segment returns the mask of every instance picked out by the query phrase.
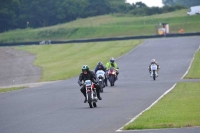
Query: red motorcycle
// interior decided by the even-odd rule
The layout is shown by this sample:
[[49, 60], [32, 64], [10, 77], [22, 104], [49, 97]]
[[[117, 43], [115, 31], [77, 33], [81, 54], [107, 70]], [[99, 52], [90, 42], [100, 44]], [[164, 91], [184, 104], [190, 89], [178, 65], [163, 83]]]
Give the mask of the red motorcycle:
[[86, 80], [85, 82], [86, 96], [88, 103], [90, 107], [90, 108], [97, 107], [97, 104], [96, 104], [98, 100], [97, 96], [96, 87], [95, 89], [94, 85], [91, 80]]
[[108, 69], [108, 79], [110, 83], [111, 87], [112, 85], [113, 87], [116, 80], [117, 76], [116, 78], [117, 74], [116, 76], [116, 71], [114, 67], [110, 67], [112, 68]]

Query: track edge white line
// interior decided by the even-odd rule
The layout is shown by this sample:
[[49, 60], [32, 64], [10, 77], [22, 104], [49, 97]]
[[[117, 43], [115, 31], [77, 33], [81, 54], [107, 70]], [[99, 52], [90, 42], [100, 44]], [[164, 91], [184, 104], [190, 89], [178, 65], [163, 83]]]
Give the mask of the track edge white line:
[[154, 102], [147, 108], [140, 113], [127, 123], [122, 127], [115, 131], [117, 132], [130, 131], [132, 130], [122, 130], [124, 127], [125, 126], [129, 124], [135, 120], [146, 111], [148, 110], [153, 106], [162, 98], [172, 90], [173, 90], [177, 83], [176, 82], [173, 86], [162, 95]]
[[190, 69], [194, 60], [196, 54], [200, 49], [200, 44], [199, 47], [195, 52], [189, 66], [187, 70], [183, 76], [180, 78], [182, 79], [186, 76]]

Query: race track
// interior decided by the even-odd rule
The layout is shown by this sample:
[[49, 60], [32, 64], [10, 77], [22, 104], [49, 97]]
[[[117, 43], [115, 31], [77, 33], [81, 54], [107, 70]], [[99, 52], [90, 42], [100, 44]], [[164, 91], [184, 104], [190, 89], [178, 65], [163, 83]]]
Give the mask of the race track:
[[[63, 81], [56, 82], [27, 89], [9, 92], [0, 94], [0, 133], [113, 133], [149, 106], [176, 83], [181, 81], [181, 77], [185, 74], [195, 53], [199, 46], [200, 37], [184, 37], [179, 38], [168, 38], [147, 40], [141, 45], [126, 55], [116, 59], [120, 69], [119, 79], [116, 83], [115, 87], [108, 87], [104, 89], [104, 93], [102, 95], [103, 100], [97, 103], [97, 108], [90, 109], [88, 105], [83, 103], [84, 98], [80, 92], [80, 88], [77, 82], [78, 77]], [[127, 132], [152, 133], [195, 133], [200, 132], [200, 128], [185, 128], [183, 129], [152, 130], [138, 131], [129, 131]], [[152, 58], [156, 58], [161, 67], [158, 78], [155, 82], [149, 75], [147, 68]]]

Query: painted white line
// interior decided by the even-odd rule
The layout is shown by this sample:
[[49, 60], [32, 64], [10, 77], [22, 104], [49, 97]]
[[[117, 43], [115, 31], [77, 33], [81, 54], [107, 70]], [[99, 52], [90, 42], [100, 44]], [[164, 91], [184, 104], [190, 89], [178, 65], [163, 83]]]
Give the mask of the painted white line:
[[[146, 111], [148, 110], [153, 106], [162, 98], [172, 90], [173, 90], [177, 83], [176, 82], [173, 86], [162, 95], [153, 103], [147, 108], [140, 113], [136, 116], [130, 121], [127, 123], [122, 127], [115, 131], [117, 132], [121, 132], [136, 131], [146, 131], [144, 130], [122, 130], [124, 126], [128, 125], [129, 124], [135, 120]], [[194, 54], [193, 57], [192, 61], [191, 61], [189, 66], [186, 72], [182, 77], [181, 79], [183, 79], [188, 72], [189, 70], [190, 69], [195, 57], [195, 55], [198, 51], [199, 49], [200, 51], [200, 44], [199, 47]], [[146, 129], [149, 130], [158, 130], [156, 129]]]
[[[173, 90], [177, 83], [175, 84], [168, 90], [162, 95], [153, 103], [147, 108], [140, 113], [136, 116], [130, 121], [127, 123], [122, 127], [119, 129], [115, 131], [117, 132], [121, 132], [125, 130], [122, 130], [124, 126], [125, 126], [129, 124], [135, 120], [146, 111], [148, 110], [153, 106], [162, 98], [172, 90]], [[127, 130], [130, 131], [132, 130]], [[134, 131], [134, 130], [133, 129], [133, 131]]]
[[200, 44], [199, 47], [194, 54], [193, 57], [192, 61], [191, 61], [189, 66], [186, 72], [185, 73], [181, 78], [182, 79], [186, 76], [190, 69], [194, 60], [195, 56], [195, 55], [198, 51], [199, 49], [200, 51]]
[[[172, 130], [176, 130], [181, 128], [162, 128], [160, 129], [149, 129], [135, 130], [128, 130], [118, 131], [121, 132], [139, 132], [150, 131], [155, 131], [166, 130], [170, 130], [168, 129]], [[200, 128], [200, 126], [196, 126], [192, 127], [183, 127], [180, 129], [191, 129]], [[152, 133], [153, 133], [154, 132], [152, 132]]]

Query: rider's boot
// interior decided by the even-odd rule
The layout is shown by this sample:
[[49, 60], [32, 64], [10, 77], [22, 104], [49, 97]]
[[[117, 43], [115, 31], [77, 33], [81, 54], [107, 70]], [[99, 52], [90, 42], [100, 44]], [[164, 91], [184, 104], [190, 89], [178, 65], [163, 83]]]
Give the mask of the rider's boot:
[[100, 93], [101, 92], [97, 91], [97, 97], [99, 100], [103, 100], [102, 99], [100, 95]]
[[149, 71], [150, 75], [151, 78], [152, 76], [151, 71]]
[[107, 84], [107, 79], [105, 79], [105, 86], [109, 86]]
[[119, 72], [117, 70], [116, 75], [116, 80], [118, 80], [118, 78]]
[[85, 98], [84, 103], [88, 102], [87, 101], [86, 94], [82, 91], [81, 91]]
[[102, 100], [101, 96], [98, 96], [97, 94], [98, 99], [101, 100]]
[[87, 98], [85, 97], [84, 103], [88, 102], [87, 101]]

